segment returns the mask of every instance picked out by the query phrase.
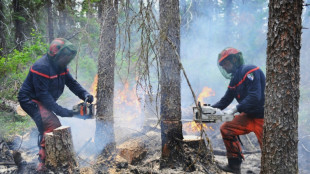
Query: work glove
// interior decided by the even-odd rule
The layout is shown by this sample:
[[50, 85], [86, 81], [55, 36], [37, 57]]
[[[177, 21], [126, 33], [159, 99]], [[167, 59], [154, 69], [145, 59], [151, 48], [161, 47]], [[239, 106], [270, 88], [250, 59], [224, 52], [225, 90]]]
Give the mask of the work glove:
[[237, 112], [237, 108], [236, 107], [232, 107], [234, 108], [224, 111], [224, 114], [231, 115], [235, 114]]
[[73, 117], [74, 113], [72, 110], [69, 110], [64, 108], [62, 109], [56, 113], [58, 115], [62, 117]]
[[94, 95], [86, 94], [85, 97], [85, 102], [92, 103], [94, 99], [93, 96]]

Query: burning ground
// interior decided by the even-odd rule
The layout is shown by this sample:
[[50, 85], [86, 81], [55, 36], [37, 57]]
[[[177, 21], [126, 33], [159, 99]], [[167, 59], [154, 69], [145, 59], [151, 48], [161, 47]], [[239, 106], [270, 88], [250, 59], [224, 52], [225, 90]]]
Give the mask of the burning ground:
[[[180, 142], [182, 148], [178, 149], [184, 154], [178, 158], [186, 164], [180, 165], [170, 166], [164, 169], [160, 169], [161, 163], [161, 132], [158, 120], [159, 115], [156, 106], [157, 102], [154, 96], [146, 95], [140, 95], [137, 91], [135, 87], [130, 87], [129, 83], [124, 83], [124, 87], [116, 91], [116, 95], [114, 103], [115, 109], [114, 127], [110, 126], [109, 129], [114, 128], [115, 138], [114, 144], [116, 149], [110, 147], [111, 145], [109, 134], [103, 139], [107, 140], [99, 146], [95, 143], [96, 119], [83, 120], [74, 118], [60, 118], [63, 125], [70, 125], [75, 149], [79, 165], [75, 173], [185, 173], [189, 172], [198, 173], [221, 173], [216, 166], [217, 163], [226, 163], [225, 149], [219, 129], [222, 123], [203, 124], [201, 125], [189, 120], [193, 118], [192, 107], [182, 107], [182, 114], [185, 121], [183, 123], [183, 134], [185, 139]], [[10, 149], [21, 152], [22, 161], [19, 164], [18, 168], [12, 169], [20, 173], [36, 173], [35, 169], [38, 162], [37, 157], [38, 149], [36, 145], [37, 139], [37, 131], [34, 127], [31, 131], [22, 136], [17, 136], [13, 142], [9, 144]], [[240, 137], [243, 143], [243, 152], [256, 152], [254, 153], [245, 154], [245, 159], [242, 165], [242, 173], [259, 173], [260, 169], [260, 159], [259, 146], [255, 134], [251, 134]], [[211, 88], [205, 87], [198, 97], [199, 101], [203, 103], [208, 103], [209, 97], [216, 94]], [[300, 155], [305, 162], [309, 161], [309, 157], [307, 157], [309, 144], [307, 144], [308, 135], [302, 138], [303, 147], [301, 146], [302, 155]], [[206, 146], [200, 139], [201, 128], [206, 132], [209, 139]], [[302, 165], [299, 173], [308, 173], [307, 165]], [[12, 167], [10, 168], [1, 168], [1, 172], [11, 173]], [[95, 92], [96, 83], [91, 86]], [[62, 100], [63, 103], [71, 103], [65, 100]], [[73, 104], [80, 103], [77, 99]]]
[[[117, 94], [114, 102], [115, 106], [115, 115], [114, 126], [116, 150], [110, 147], [111, 142], [102, 142], [102, 146], [96, 145], [94, 137], [95, 137], [96, 125], [95, 119], [84, 120], [73, 118], [60, 118], [63, 125], [71, 126], [71, 130], [75, 149], [79, 164], [79, 167], [75, 173], [185, 173], [189, 172], [198, 173], [220, 173], [216, 166], [217, 161], [226, 164], [225, 149], [219, 131], [220, 124], [206, 124], [200, 125], [193, 122], [183, 121], [183, 133], [185, 140], [180, 142], [182, 148], [178, 149], [184, 154], [178, 158], [187, 165], [182, 165], [170, 166], [164, 169], [160, 169], [161, 161], [161, 131], [158, 122], [158, 115], [155, 107], [156, 103], [154, 96], [143, 95], [139, 98], [135, 88], [131, 88], [127, 82], [124, 86], [121, 90], [117, 90]], [[37, 137], [37, 132], [35, 128], [31, 131], [22, 137], [17, 137], [11, 148], [20, 151], [23, 159], [19, 167], [18, 173], [35, 173], [37, 161], [37, 149], [36, 145]], [[259, 153], [246, 155], [242, 171], [247, 174], [249, 169], [254, 173], [259, 173], [260, 159]], [[254, 151], [259, 149], [255, 135], [250, 135], [247, 137], [241, 137], [242, 141], [245, 142], [244, 151]], [[213, 90], [206, 87], [198, 97], [202, 103], [206, 97], [215, 95]], [[210, 140], [206, 147], [203, 140], [199, 140], [201, 127], [205, 130]], [[192, 107], [187, 107], [182, 109], [183, 117], [188, 119], [192, 119]], [[110, 135], [106, 135], [105, 139], [109, 139]], [[212, 156], [213, 152], [220, 155]], [[92, 88], [96, 88], [94, 83]]]

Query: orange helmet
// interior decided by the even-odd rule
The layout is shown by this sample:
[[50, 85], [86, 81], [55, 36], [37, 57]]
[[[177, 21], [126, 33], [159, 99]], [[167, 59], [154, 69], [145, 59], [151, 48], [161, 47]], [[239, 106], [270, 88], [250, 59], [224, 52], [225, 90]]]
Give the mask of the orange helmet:
[[223, 61], [224, 60], [231, 60], [232, 56], [233, 57], [237, 58], [237, 61], [233, 63], [234, 67], [237, 68], [244, 64], [243, 55], [242, 57], [242, 52], [234, 48], [230, 47], [229, 47], [227, 48], [226, 48], [222, 51], [221, 52], [218, 56], [218, 61], [217, 63], [220, 70], [220, 71], [225, 78], [229, 79], [233, 76], [232, 75], [231, 73], [227, 73], [221, 66], [221, 64]]

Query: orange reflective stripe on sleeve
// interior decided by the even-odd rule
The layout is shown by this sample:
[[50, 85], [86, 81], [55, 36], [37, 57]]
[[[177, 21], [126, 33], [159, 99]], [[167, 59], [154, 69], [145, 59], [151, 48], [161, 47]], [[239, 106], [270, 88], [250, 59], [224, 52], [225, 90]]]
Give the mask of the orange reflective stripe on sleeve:
[[230, 87], [232, 86], [228, 86], [228, 88], [233, 89], [234, 89], [240, 85], [244, 82], [248, 74], [249, 74], [259, 69], [259, 67], [255, 67], [257, 68], [252, 69], [245, 74], [242, 80], [237, 83], [239, 84], [235, 84], [237, 85]]

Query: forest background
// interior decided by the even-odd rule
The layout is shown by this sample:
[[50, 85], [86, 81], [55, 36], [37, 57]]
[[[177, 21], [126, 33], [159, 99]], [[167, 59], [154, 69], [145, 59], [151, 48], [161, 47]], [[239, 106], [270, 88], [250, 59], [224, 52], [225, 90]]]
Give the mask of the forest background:
[[[69, 67], [71, 73], [86, 89], [91, 90], [91, 86], [97, 73], [97, 65], [99, 49], [100, 28], [101, 18], [99, 0], [53, 0], [49, 1], [35, 0], [0, 0], [0, 93], [1, 99], [17, 101], [17, 93], [29, 70], [30, 66], [46, 52], [51, 39], [50, 32], [55, 37], [63, 37], [70, 40], [78, 49], [78, 54]], [[253, 64], [259, 66], [265, 73], [266, 67], [267, 28], [268, 22], [268, 0], [180, 0], [181, 34], [181, 59], [195, 93], [199, 94], [205, 86], [212, 88], [215, 94], [207, 98], [204, 102], [213, 104], [223, 96], [228, 84], [228, 80], [224, 79], [218, 69], [216, 61], [219, 52], [227, 47], [234, 47], [242, 51], [246, 64]], [[123, 90], [125, 83], [129, 85], [130, 90], [136, 90], [138, 99], [143, 98], [143, 93], [158, 93], [158, 65], [157, 58], [158, 54], [159, 30], [158, 24], [159, 16], [158, 0], [119, 0], [117, 33], [115, 81], [115, 91]], [[310, 17], [309, 7], [304, 7], [302, 16], [303, 24], [302, 44], [300, 58], [301, 72], [299, 115], [299, 159], [303, 156], [304, 152], [310, 153], [310, 127], [310, 111], [308, 107], [310, 103], [310, 74], [308, 69], [309, 61]], [[0, 127], [0, 133], [9, 139], [26, 128], [34, 126], [30, 119], [16, 116], [7, 118], [1, 117], [0, 122], [6, 122], [13, 119], [12, 124], [2, 124], [7, 126]], [[183, 76], [181, 90], [182, 108], [187, 108], [194, 103], [191, 93]], [[79, 100], [66, 90], [59, 103], [69, 109]], [[192, 118], [186, 109], [182, 109], [182, 118]], [[53, 17], [52, 26], [48, 23], [49, 14]], [[310, 0], [305, 0], [305, 4], [310, 4]], [[2, 115], [6, 114], [3, 108]]]

